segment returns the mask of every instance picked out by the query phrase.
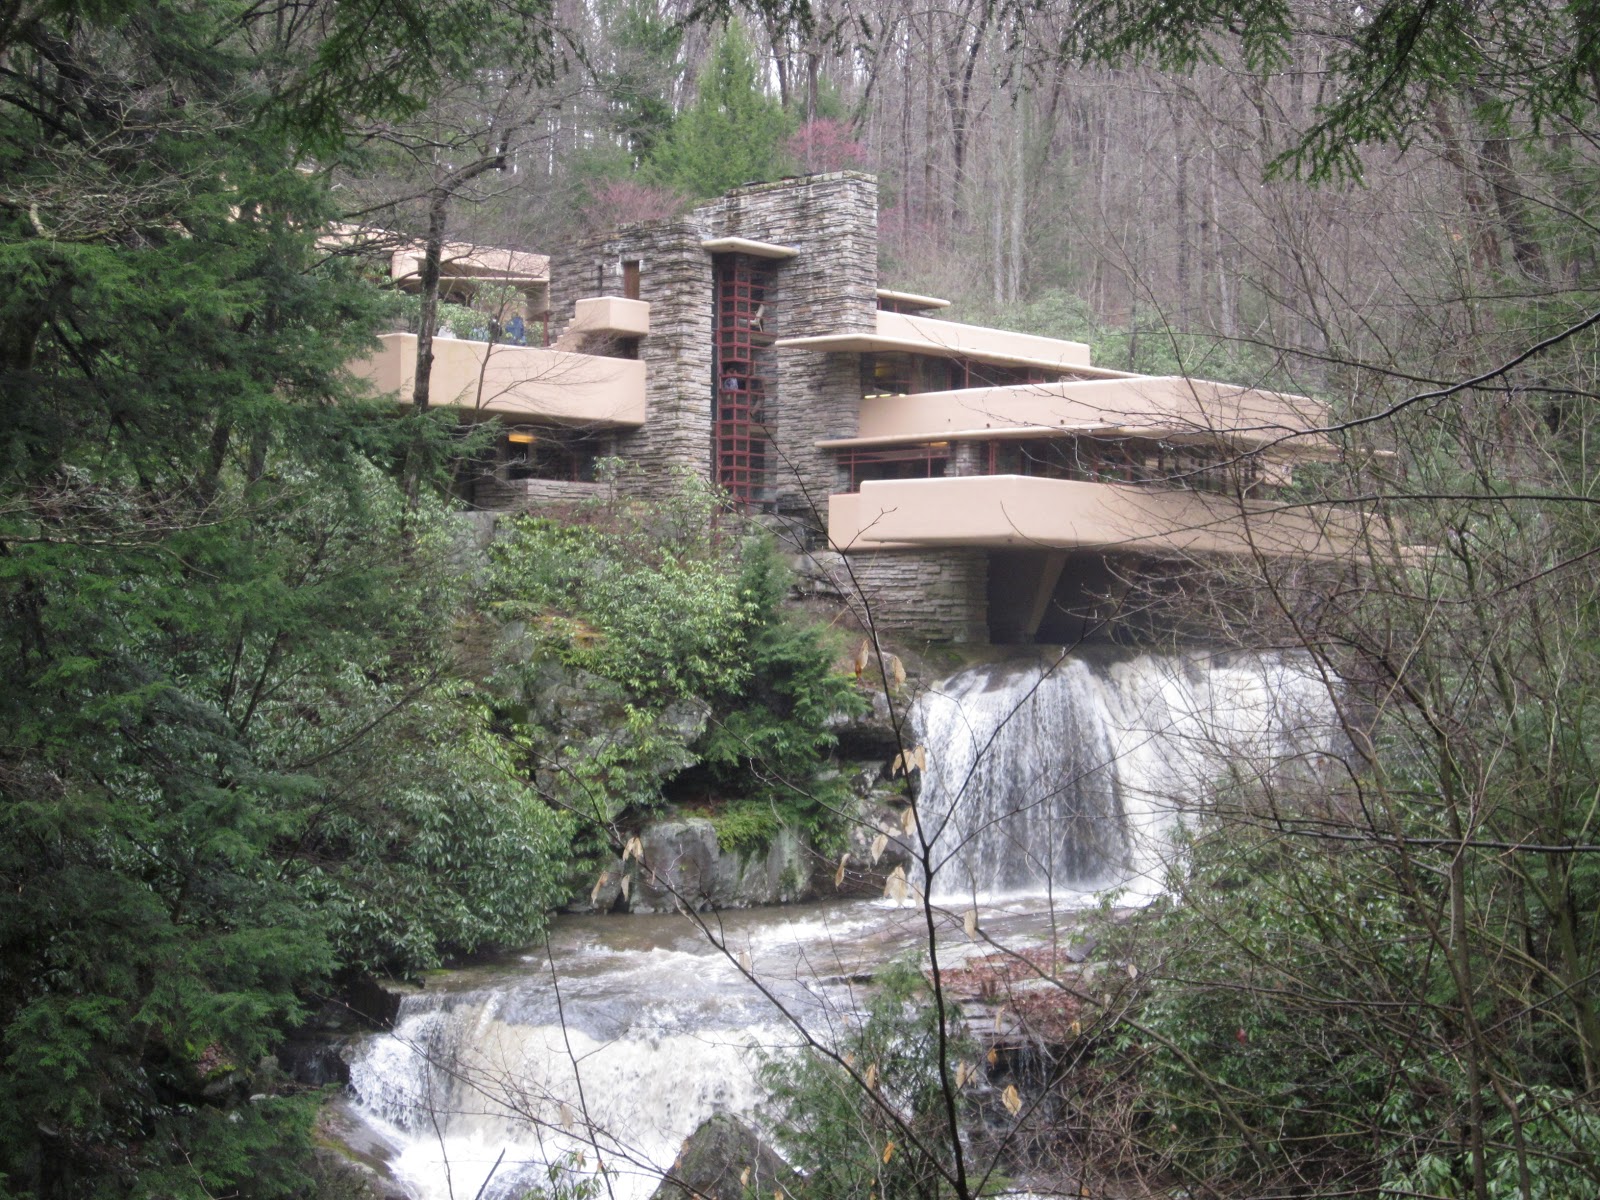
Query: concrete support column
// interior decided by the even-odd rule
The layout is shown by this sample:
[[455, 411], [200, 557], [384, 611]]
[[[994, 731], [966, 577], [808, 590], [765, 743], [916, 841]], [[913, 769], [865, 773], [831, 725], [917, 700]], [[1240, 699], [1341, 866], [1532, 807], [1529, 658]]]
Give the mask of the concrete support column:
[[992, 639], [997, 642], [1027, 644], [1034, 640], [1048, 611], [1067, 559], [1066, 551], [1043, 550], [991, 554], [989, 577], [989, 616]]

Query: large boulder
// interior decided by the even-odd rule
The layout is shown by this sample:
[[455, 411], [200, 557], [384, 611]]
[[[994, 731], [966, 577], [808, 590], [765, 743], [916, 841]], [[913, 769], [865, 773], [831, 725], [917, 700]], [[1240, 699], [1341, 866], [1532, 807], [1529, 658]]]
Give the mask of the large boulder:
[[713, 821], [703, 817], [657, 822], [645, 828], [639, 840], [643, 850], [638, 860], [628, 865], [632, 876], [628, 909], [640, 913], [671, 911], [679, 907], [701, 910], [796, 902], [813, 895], [810, 856], [796, 831], [783, 828], [764, 851], [746, 854], [721, 850]]
[[747, 1124], [728, 1114], [716, 1114], [703, 1123], [685, 1142], [670, 1171], [650, 1200], [747, 1200], [751, 1197], [793, 1196], [800, 1178]]

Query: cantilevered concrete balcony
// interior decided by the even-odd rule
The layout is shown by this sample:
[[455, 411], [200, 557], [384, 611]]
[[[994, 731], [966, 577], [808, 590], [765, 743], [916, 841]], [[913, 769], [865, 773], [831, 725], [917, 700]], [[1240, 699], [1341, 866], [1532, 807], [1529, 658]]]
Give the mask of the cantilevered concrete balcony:
[[873, 397], [862, 400], [857, 436], [817, 443], [827, 449], [850, 449], [934, 441], [1061, 436], [1139, 437], [1179, 444], [1226, 444], [1244, 449], [1267, 448], [1286, 457], [1331, 457], [1334, 447], [1320, 431], [1327, 427], [1327, 407], [1306, 397], [1177, 377], [1130, 376], [1118, 379], [1084, 380]]
[[834, 548], [845, 551], [955, 547], [1121, 552], [1161, 556], [1261, 554], [1325, 559], [1339, 556], [1355, 544], [1360, 522], [1353, 516], [1325, 509], [1236, 499], [1215, 494], [1158, 487], [1002, 475], [865, 482], [859, 492], [829, 497], [829, 536]]
[[556, 350], [578, 349], [588, 337], [641, 338], [649, 334], [649, 304], [643, 301], [611, 296], [578, 299], [575, 303], [574, 317], [554, 344]]
[[875, 313], [876, 328], [873, 333], [852, 333], [779, 339], [775, 344], [781, 349], [810, 350], [820, 352], [871, 353], [900, 352], [947, 358], [961, 358], [990, 364], [1048, 371], [1065, 371], [1098, 378], [1124, 378], [1128, 373], [1092, 367], [1089, 347], [1085, 344], [959, 323], [905, 313], [880, 310]]
[[[642, 361], [565, 352], [557, 350], [436, 337], [430, 384], [431, 404], [498, 416], [564, 424], [618, 427], [642, 426], [646, 417], [645, 365]], [[410, 397], [416, 375], [418, 337], [411, 334], [387, 334], [379, 339], [383, 346], [373, 357], [351, 364], [352, 373], [371, 381], [379, 393], [392, 394], [403, 401]]]

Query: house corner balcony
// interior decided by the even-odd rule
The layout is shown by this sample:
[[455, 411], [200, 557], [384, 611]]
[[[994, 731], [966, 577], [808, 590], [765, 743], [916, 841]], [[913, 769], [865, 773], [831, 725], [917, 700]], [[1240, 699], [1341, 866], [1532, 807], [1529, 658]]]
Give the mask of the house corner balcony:
[[[642, 426], [646, 418], [646, 364], [638, 359], [579, 353], [567, 350], [435, 337], [429, 387], [432, 406], [456, 408], [462, 413], [557, 425], [628, 428]], [[413, 390], [417, 368], [418, 337], [412, 333], [382, 334], [379, 349], [371, 356], [351, 364], [352, 373], [371, 382], [377, 392], [404, 400]], [[628, 313], [629, 329], [638, 324], [637, 313]]]

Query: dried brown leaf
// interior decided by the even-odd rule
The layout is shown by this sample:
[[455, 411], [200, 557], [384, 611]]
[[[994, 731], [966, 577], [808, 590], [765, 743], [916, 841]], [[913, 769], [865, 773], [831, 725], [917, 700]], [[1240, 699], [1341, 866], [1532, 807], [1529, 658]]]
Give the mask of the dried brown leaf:
[[907, 890], [907, 879], [903, 866], [898, 866], [887, 876], [884, 892], [884, 897], [901, 902], [906, 898]]

